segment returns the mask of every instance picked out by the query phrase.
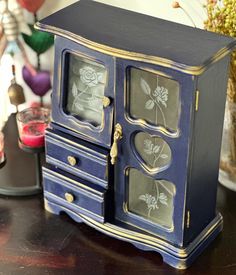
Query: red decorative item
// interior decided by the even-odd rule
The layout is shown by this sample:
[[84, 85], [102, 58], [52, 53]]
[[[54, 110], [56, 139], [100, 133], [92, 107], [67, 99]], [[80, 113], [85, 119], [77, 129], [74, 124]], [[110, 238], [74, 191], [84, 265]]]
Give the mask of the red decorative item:
[[30, 12], [35, 13], [39, 10], [42, 5], [44, 4], [45, 0], [17, 0], [18, 3], [24, 8]]
[[45, 129], [47, 128], [47, 124], [43, 122], [39, 121], [32, 121], [23, 126], [21, 138], [22, 143], [30, 147], [40, 147], [44, 146], [44, 141]]
[[17, 123], [19, 132], [19, 136], [20, 140], [24, 146], [27, 146], [31, 148], [43, 147], [44, 146], [44, 142], [45, 130], [47, 127], [49, 122], [50, 112], [48, 109], [44, 108], [28, 108], [18, 113], [16, 119], [17, 117]]

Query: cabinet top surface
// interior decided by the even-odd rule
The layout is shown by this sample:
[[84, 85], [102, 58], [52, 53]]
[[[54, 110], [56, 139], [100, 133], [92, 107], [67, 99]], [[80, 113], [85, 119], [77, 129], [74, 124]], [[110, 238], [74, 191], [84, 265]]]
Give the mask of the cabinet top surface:
[[81, 0], [54, 14], [40, 21], [35, 27], [75, 41], [94, 49], [100, 51], [116, 56], [144, 61], [149, 61], [152, 63], [162, 63], [166, 66], [179, 68], [190, 73], [207, 66], [225, 55], [236, 45], [236, 41], [232, 38], [203, 30], [183, 25], [153, 17], [111, 6], [88, 0]]

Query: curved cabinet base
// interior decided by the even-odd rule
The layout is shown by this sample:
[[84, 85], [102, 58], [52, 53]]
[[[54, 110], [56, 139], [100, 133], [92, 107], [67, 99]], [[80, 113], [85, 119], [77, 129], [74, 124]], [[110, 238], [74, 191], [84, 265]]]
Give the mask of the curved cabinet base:
[[131, 243], [138, 248], [147, 251], [155, 251], [161, 254], [164, 262], [178, 269], [185, 269], [190, 266], [195, 259], [218, 234], [222, 230], [223, 226], [223, 218], [219, 212], [216, 217], [201, 233], [197, 238], [186, 247], [182, 248], [177, 247], [165, 241], [154, 236], [144, 234], [131, 230], [125, 229], [113, 224], [107, 223], [101, 223], [90, 218], [84, 215], [76, 213], [54, 202], [45, 199], [45, 209], [50, 212], [58, 215], [62, 212], [66, 213], [74, 220], [79, 223], [83, 222], [101, 232], [118, 239], [126, 241]]

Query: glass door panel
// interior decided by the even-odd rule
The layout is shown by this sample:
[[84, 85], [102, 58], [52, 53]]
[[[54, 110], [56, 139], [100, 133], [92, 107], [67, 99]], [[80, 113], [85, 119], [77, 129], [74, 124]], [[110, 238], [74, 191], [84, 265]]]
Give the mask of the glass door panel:
[[192, 116], [194, 97], [194, 83], [192, 77], [172, 69], [136, 61], [117, 59], [116, 90], [117, 94], [116, 101], [115, 125], [119, 124], [123, 130], [121, 139], [117, 141], [117, 160], [115, 164], [115, 211], [116, 219], [127, 223], [135, 228], [142, 229], [149, 233], [157, 235], [181, 245], [183, 237], [182, 233], [186, 190], [189, 141], [191, 126], [190, 120]]
[[55, 126], [68, 132], [72, 135], [85, 140], [102, 146], [109, 149], [111, 145], [111, 137], [113, 129], [113, 122], [115, 82], [115, 65], [113, 57], [107, 55], [100, 52], [89, 49], [79, 44], [64, 38], [57, 37], [55, 45], [56, 49], [54, 77], [54, 91], [52, 95], [52, 122], [56, 122]]
[[171, 150], [169, 146], [165, 140], [157, 136], [151, 136], [147, 133], [143, 132], [140, 132], [135, 135], [134, 140], [135, 149], [140, 157], [142, 162], [147, 169], [152, 171], [154, 170], [158, 171], [162, 170], [166, 168], [170, 165], [171, 159]]
[[172, 183], [165, 180], [156, 180], [143, 174], [143, 173], [136, 169], [132, 168], [128, 170], [128, 199], [127, 197], [128, 211], [129, 211], [144, 218], [151, 222], [153, 222], [168, 228], [171, 228], [173, 225], [173, 200], [175, 193], [175, 187]]
[[176, 81], [166, 77], [147, 71], [135, 68], [129, 68], [128, 72], [129, 74], [128, 97], [129, 110], [129, 114], [133, 119], [138, 120], [140, 119], [153, 126], [162, 126], [167, 130], [171, 132], [177, 132], [178, 128], [180, 112], [179, 89], [179, 83]]
[[78, 117], [82, 121], [90, 123], [95, 126], [101, 126], [103, 118], [103, 105], [104, 93], [107, 80], [107, 70], [103, 65], [93, 61], [77, 56], [73, 54], [69, 54], [69, 65], [67, 101], [66, 108], [66, 112], [72, 115]]

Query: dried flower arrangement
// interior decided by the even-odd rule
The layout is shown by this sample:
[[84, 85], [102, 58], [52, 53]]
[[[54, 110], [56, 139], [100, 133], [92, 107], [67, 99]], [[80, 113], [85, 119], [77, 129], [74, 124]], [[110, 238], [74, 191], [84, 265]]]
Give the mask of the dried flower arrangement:
[[[226, 112], [225, 127], [223, 137], [222, 149], [221, 156], [220, 168], [228, 174], [228, 177], [231, 183], [230, 182], [231, 189], [236, 190], [234, 182], [236, 181], [236, 49], [232, 54], [230, 65], [230, 71], [228, 84], [227, 97]], [[204, 22], [204, 26], [206, 30], [230, 36], [236, 38], [236, 0], [206, 0], [206, 4], [204, 5], [205, 11], [206, 9], [207, 18]], [[196, 24], [191, 16], [178, 1], [173, 1], [172, 8], [177, 9], [181, 9], [190, 20], [195, 28]], [[221, 173], [220, 175], [220, 182], [225, 181], [225, 179], [221, 179]], [[227, 184], [223, 184], [225, 185], [230, 188]]]
[[[204, 23], [205, 29], [211, 31], [231, 36], [236, 38], [236, 0], [207, 0], [205, 7], [207, 12], [208, 18]], [[228, 161], [221, 160], [221, 168], [225, 171], [230, 174], [231, 178], [236, 179], [236, 51], [233, 51], [230, 66], [230, 73], [228, 85], [227, 100], [230, 115], [229, 119], [230, 121], [229, 138], [228, 140], [230, 149], [228, 153]]]

